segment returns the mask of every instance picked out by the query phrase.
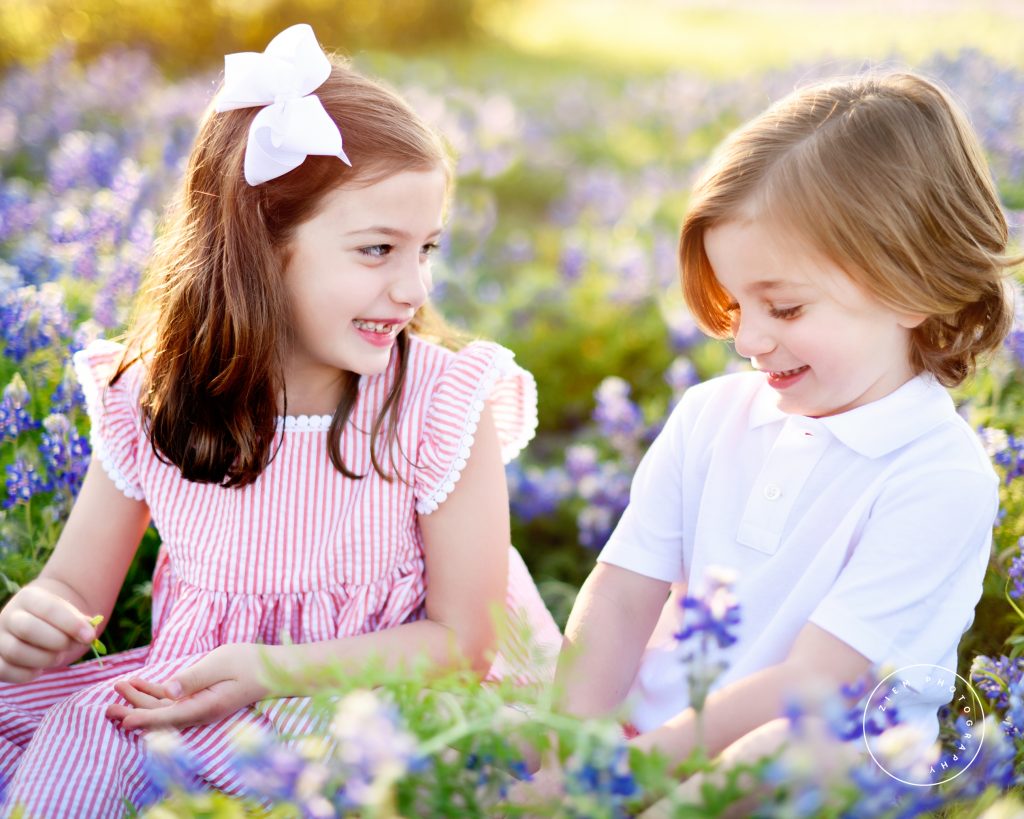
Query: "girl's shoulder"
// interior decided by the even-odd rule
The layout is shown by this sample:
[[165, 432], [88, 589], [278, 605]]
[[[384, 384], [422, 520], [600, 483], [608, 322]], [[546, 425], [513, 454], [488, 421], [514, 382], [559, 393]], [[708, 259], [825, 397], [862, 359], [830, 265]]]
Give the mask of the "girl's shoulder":
[[75, 373], [86, 399], [88, 405], [104, 403], [109, 395], [116, 404], [137, 404], [146, 371], [145, 363], [139, 358], [128, 362], [114, 384], [110, 383], [125, 361], [127, 349], [124, 344], [106, 339], [100, 338], [92, 341], [87, 346], [73, 354], [72, 361]]
[[142, 500], [144, 496], [139, 481], [139, 452], [147, 449], [139, 445], [145, 434], [139, 399], [145, 375], [145, 364], [139, 359], [127, 365], [113, 383], [111, 382], [125, 360], [126, 347], [119, 343], [99, 338], [73, 355], [74, 369], [85, 399], [86, 410], [90, 421], [90, 440], [94, 455], [117, 486], [129, 498]]
[[512, 351], [494, 342], [483, 340], [474, 340], [456, 350], [417, 336], [409, 336], [405, 389], [406, 394], [431, 394], [439, 390], [451, 390], [486, 395], [499, 381], [511, 379], [533, 384], [533, 376], [517, 364]]
[[489, 408], [497, 431], [503, 459], [507, 462], [514, 458], [534, 436], [537, 428], [537, 392], [534, 377], [515, 362], [513, 352], [498, 344], [487, 341], [474, 341], [455, 351], [416, 337], [411, 337], [407, 352], [408, 356], [403, 398], [407, 416], [417, 429], [418, 449], [424, 461], [444, 464], [444, 472], [459, 472], [469, 454], [478, 422], [485, 406]]

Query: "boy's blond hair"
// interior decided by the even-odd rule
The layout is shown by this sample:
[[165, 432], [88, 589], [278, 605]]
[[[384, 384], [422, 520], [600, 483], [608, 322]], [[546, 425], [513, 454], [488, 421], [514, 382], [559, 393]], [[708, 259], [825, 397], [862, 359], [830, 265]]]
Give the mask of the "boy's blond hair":
[[1012, 296], [1004, 281], [1006, 271], [1021, 260], [1007, 255], [1008, 228], [982, 149], [964, 114], [937, 84], [909, 72], [831, 80], [793, 92], [729, 137], [717, 152], [695, 190], [682, 229], [680, 245], [684, 296], [700, 328], [717, 337], [731, 336], [730, 298], [718, 283], [704, 250], [703, 233], [716, 224], [745, 216], [767, 220], [800, 237], [839, 266], [861, 287], [894, 311], [928, 316], [911, 334], [911, 363], [916, 372], [931, 371], [944, 386], [958, 385], [971, 373], [978, 355], [996, 348], [1012, 326]]

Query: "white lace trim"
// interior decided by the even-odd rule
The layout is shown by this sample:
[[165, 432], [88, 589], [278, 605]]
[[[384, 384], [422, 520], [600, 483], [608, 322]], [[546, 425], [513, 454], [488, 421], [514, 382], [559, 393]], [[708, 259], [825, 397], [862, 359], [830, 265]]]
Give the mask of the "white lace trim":
[[116, 464], [99, 432], [99, 420], [102, 414], [102, 397], [89, 362], [87, 349], [76, 352], [72, 359], [75, 373], [83, 392], [90, 421], [90, 443], [94, 456], [98, 458], [107, 474], [121, 492], [131, 500], [146, 500], [142, 489], [128, 479]]
[[527, 416], [521, 434], [501, 448], [502, 459], [506, 463], [518, 454], [534, 435], [538, 422], [536, 407], [536, 383], [531, 374], [521, 368], [513, 362], [514, 353], [499, 346], [494, 357], [483, 374], [470, 401], [466, 424], [455, 458], [447, 473], [427, 496], [416, 501], [416, 511], [422, 515], [428, 515], [437, 510], [453, 491], [469, 458], [486, 397], [492, 390], [499, 377], [515, 373], [524, 377], [524, 400], [530, 402]]
[[276, 421], [276, 426], [278, 430], [284, 429], [286, 431], [327, 431], [333, 419], [333, 414], [321, 415], [277, 416]]

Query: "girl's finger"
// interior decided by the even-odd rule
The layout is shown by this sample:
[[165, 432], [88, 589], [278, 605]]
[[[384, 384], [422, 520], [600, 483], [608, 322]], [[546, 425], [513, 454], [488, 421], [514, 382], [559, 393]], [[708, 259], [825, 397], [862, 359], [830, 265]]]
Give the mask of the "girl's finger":
[[169, 702], [140, 689], [137, 684], [140, 680], [119, 680], [114, 683], [114, 688], [132, 707], [150, 709], [164, 707]]
[[26, 611], [63, 633], [69, 638], [79, 642], [88, 643], [96, 638], [96, 628], [89, 623], [89, 618], [66, 600], [44, 589], [30, 585], [25, 587], [23, 605]]
[[133, 678], [129, 680], [130, 684], [140, 691], [154, 698], [164, 700], [174, 700], [163, 684], [139, 678]]
[[170, 728], [184, 728], [189, 726], [203, 724], [213, 719], [214, 715], [209, 712], [208, 704], [190, 699], [170, 704], [166, 707], [151, 709], [132, 709], [121, 718], [121, 726], [124, 730]]
[[12, 633], [0, 634], [0, 656], [9, 664], [29, 670], [42, 670], [56, 665], [59, 652], [46, 651], [21, 640]]
[[55, 653], [66, 650], [72, 641], [64, 632], [26, 610], [18, 610], [11, 612], [7, 625], [8, 632], [24, 644]]

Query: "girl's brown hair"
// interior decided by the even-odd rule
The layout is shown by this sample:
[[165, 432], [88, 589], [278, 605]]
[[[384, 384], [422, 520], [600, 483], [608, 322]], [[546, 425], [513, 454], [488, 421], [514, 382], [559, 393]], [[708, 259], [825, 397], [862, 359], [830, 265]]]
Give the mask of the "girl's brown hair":
[[[243, 163], [249, 126], [260, 108], [205, 113], [188, 165], [183, 187], [160, 238], [124, 358], [110, 383], [114, 383], [133, 362], [141, 359], [147, 364], [141, 403], [153, 450], [190, 480], [239, 487], [254, 482], [270, 460], [277, 431], [278, 397], [285, 394], [283, 364], [290, 342], [290, 306], [283, 283], [290, 239], [299, 225], [313, 216], [327, 193], [339, 187], [364, 187], [401, 171], [443, 168], [451, 179], [448, 155], [436, 134], [391, 90], [357, 73], [334, 57], [330, 76], [315, 92], [342, 133], [351, 168], [335, 157], [309, 156], [296, 170], [254, 187], [244, 180]], [[387, 478], [376, 451], [383, 428], [387, 449], [392, 451], [406, 369], [407, 332], [404, 328], [396, 341], [397, 375], [372, 429], [371, 448], [374, 469]], [[341, 461], [340, 438], [358, 397], [359, 375], [346, 372], [343, 394], [327, 433], [331, 463], [348, 477], [358, 477]], [[428, 307], [423, 307], [410, 326], [413, 331], [447, 338], [447, 328]]]
[[1007, 255], [1007, 224], [980, 145], [968, 121], [946, 93], [930, 81], [908, 72], [833, 80], [796, 91], [738, 130], [720, 147], [694, 191], [681, 233], [680, 250], [684, 296], [699, 326], [714, 337], [731, 336], [730, 298], [717, 281], [704, 249], [704, 232], [714, 225], [743, 216], [769, 220], [809, 242], [884, 305], [899, 312], [927, 316], [911, 333], [911, 363], [916, 372], [928, 371], [947, 387], [959, 384], [971, 373], [978, 355], [997, 348], [1011, 327], [1013, 308], [1004, 273], [1021, 260]]

